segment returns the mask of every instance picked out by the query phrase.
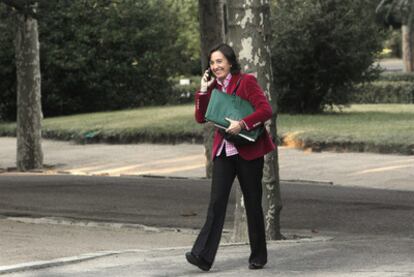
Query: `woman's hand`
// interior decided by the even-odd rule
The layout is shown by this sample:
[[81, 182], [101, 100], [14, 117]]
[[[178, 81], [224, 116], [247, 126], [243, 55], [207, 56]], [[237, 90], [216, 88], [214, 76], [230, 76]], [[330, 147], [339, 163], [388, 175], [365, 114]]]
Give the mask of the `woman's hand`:
[[238, 121], [227, 118], [225, 118], [230, 124], [228, 128], [225, 131], [228, 133], [235, 135], [239, 134], [242, 129], [242, 124]]
[[209, 70], [206, 70], [201, 80], [200, 92], [207, 92], [208, 87], [214, 82], [214, 78], [212, 76], [209, 81], [208, 77], [209, 79]]

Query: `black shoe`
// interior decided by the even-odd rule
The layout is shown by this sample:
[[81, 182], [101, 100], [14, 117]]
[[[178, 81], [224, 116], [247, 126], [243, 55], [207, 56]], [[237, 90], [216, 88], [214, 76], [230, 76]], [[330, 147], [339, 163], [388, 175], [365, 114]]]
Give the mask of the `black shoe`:
[[264, 266], [264, 264], [252, 263], [250, 263], [248, 268], [254, 270], [258, 269], [262, 269]]
[[185, 255], [188, 262], [196, 266], [202, 270], [205, 271], [209, 271], [211, 267], [211, 264], [210, 264], [200, 257], [196, 255], [195, 255], [191, 252], [187, 252]]

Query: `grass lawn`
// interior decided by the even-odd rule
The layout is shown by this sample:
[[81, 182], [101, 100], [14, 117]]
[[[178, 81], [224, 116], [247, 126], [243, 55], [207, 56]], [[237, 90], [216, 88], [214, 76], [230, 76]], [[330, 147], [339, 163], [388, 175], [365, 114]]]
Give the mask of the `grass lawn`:
[[[83, 114], [50, 118], [43, 119], [43, 133], [44, 137], [79, 141], [77, 142], [94, 141], [121, 142], [153, 141], [156, 142], [169, 142], [180, 141], [180, 138], [187, 138], [183, 141], [191, 141], [191, 138], [195, 137], [200, 139], [202, 135], [202, 126], [195, 123], [193, 117], [194, 107], [191, 105], [182, 105], [178, 106], [150, 107], [129, 110]], [[14, 134], [15, 124], [0, 124], [0, 134], [7, 135]]]
[[[339, 112], [334, 112], [321, 115], [297, 115], [279, 114], [278, 119], [279, 136], [283, 138], [285, 143], [293, 143], [301, 147], [328, 148], [357, 151], [394, 152], [413, 154], [414, 148], [414, 105], [392, 104], [354, 105]], [[194, 109], [193, 105], [183, 105], [179, 106], [149, 107], [139, 109], [78, 115], [44, 119], [43, 132], [45, 137], [69, 140], [85, 141], [132, 142], [144, 141], [169, 143], [174, 142], [187, 141], [200, 142], [202, 138], [202, 125], [196, 123], [193, 117]], [[7, 124], [2, 123], [0, 127], [0, 135], [13, 135], [15, 131], [15, 124], [11, 123]]]
[[305, 147], [307, 146], [311, 147], [332, 148], [357, 151], [390, 152], [398, 152], [408, 154], [414, 152], [414, 105], [392, 104], [375, 104], [370, 105], [353, 105], [342, 112], [331, 113], [320, 115], [291, 115], [281, 114], [278, 120], [279, 132], [287, 143], [298, 143]]

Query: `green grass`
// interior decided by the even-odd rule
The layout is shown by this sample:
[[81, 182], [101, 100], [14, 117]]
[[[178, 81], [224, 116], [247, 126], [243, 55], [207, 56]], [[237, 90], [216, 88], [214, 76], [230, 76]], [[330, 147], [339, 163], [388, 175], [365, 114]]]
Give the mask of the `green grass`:
[[414, 145], [414, 105], [389, 104], [385, 105], [354, 105], [349, 108], [344, 109], [342, 113], [331, 113], [320, 115], [280, 115], [278, 122], [279, 129], [281, 134], [293, 133], [297, 133], [296, 137], [301, 139], [327, 143], [332, 142], [358, 142], [376, 144], [399, 144]]
[[[202, 135], [202, 126], [194, 122], [194, 107], [191, 105], [179, 106], [149, 107], [131, 110], [104, 112], [49, 118], [44, 119], [43, 124], [43, 137], [67, 140], [74, 140], [80, 142], [96, 142], [100, 141], [111, 142], [133, 142], [148, 141], [172, 143], [182, 141], [201, 141]], [[15, 131], [15, 123], [0, 124], [0, 135], [14, 135]]]
[[[302, 141], [303, 147], [324, 148], [335, 148], [343, 150], [385, 152], [414, 153], [414, 105], [390, 104], [378, 105], [354, 105], [339, 112], [335, 112], [319, 115], [292, 115], [282, 114], [278, 116], [278, 128], [280, 137], [292, 137], [297, 141]], [[84, 141], [130, 142], [146, 141], [171, 143], [183, 141], [202, 142], [202, 126], [194, 121], [194, 105], [182, 105], [180, 106], [150, 107], [131, 110], [88, 114], [51, 118], [45, 119], [43, 123], [43, 132], [45, 137], [69, 140]], [[15, 124], [0, 124], [0, 135], [13, 135], [15, 131]]]
[[201, 133], [202, 128], [193, 122], [193, 110], [188, 106], [170, 106], [166, 107], [158, 107], [144, 108], [132, 110], [86, 114], [46, 119], [44, 121], [44, 130], [67, 130], [72, 132], [83, 133], [89, 131], [100, 131], [106, 133], [139, 132], [153, 134], [161, 134], [168, 133], [172, 134], [193, 133]]

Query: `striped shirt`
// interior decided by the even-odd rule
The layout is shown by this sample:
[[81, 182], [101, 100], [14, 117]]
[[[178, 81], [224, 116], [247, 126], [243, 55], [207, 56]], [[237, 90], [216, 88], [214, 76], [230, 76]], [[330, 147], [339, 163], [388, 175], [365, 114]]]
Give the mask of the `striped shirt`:
[[[222, 143], [219, 148], [217, 152], [216, 156], [220, 156], [223, 150], [224, 149], [227, 157], [236, 155], [239, 153], [234, 145], [234, 144], [224, 139], [223, 139]], [[225, 92], [227, 92], [228, 86], [232, 77], [231, 73], [229, 73], [226, 77], [224, 81], [222, 83], [221, 81], [217, 79], [217, 82], [220, 87], [221, 85], [221, 90]]]

